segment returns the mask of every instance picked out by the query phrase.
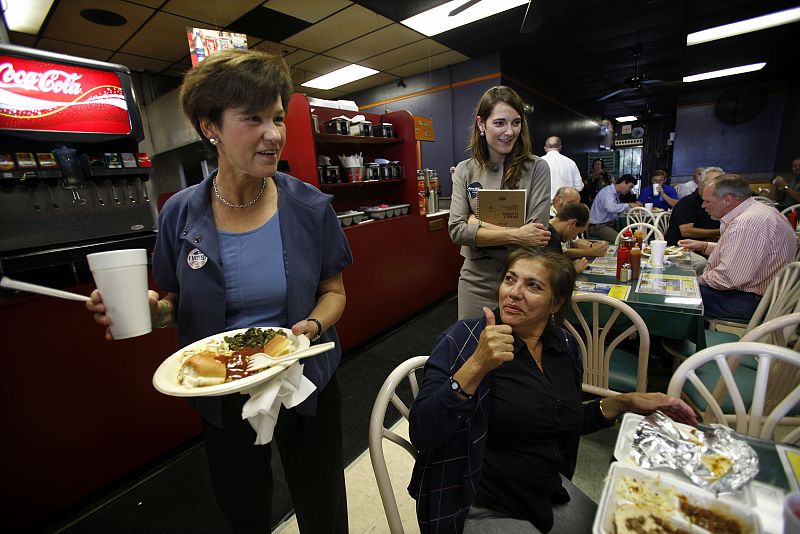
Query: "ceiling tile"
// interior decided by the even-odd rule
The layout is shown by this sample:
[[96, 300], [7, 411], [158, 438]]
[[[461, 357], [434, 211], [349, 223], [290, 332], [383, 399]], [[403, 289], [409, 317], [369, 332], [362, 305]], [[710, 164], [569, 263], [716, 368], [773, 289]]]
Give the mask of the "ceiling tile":
[[79, 42], [84, 45], [115, 50], [121, 46], [141, 25], [154, 11], [148, 8], [119, 0], [108, 0], [102, 3], [102, 8], [121, 15], [128, 20], [124, 25], [112, 27], [100, 25], [89, 21], [83, 18], [80, 14], [83, 9], [97, 8], [99, 3], [95, 0], [72, 0], [68, 2], [59, 2], [54, 10], [50, 15], [42, 37], [71, 42]]
[[380, 85], [397, 81], [398, 77], [393, 75], [381, 72], [373, 75], [335, 88], [335, 90], [347, 93], [352, 93]]
[[140, 4], [148, 7], [157, 8], [164, 3], [164, 0], [126, 0], [131, 3]]
[[392, 21], [358, 5], [354, 5], [339, 12], [304, 30], [282, 41], [294, 46], [317, 52], [321, 52], [335, 47], [353, 39], [389, 25]]
[[347, 0], [307, 0], [303, 1], [291, 0], [270, 0], [264, 3], [264, 7], [313, 23], [317, 22], [322, 19], [338, 11], [351, 5], [351, 2]]
[[107, 61], [109, 57], [113, 54], [113, 51], [61, 41], [50, 39], [41, 39], [38, 44], [37, 48], [54, 52], [83, 58], [87, 58], [102, 61]]
[[16, 45], [23, 46], [32, 47], [36, 44], [37, 36], [18, 32], [9, 31], [9, 36], [11, 43]]
[[170, 0], [161, 10], [172, 14], [192, 19], [205, 22], [208, 29], [221, 29], [262, 3], [263, 0], [232, 0], [205, 2], [194, 0]]
[[[286, 57], [296, 50], [294, 47], [280, 43], [273, 42], [268, 40], [264, 40], [253, 46], [248, 45], [248, 48], [251, 48], [275, 54], [279, 54]], [[248, 44], [250, 41], [248, 37]]]
[[121, 53], [115, 53], [108, 61], [112, 63], [117, 63], [126, 66], [132, 71], [147, 71], [156, 73], [170, 67], [171, 63], [164, 61], [128, 54]]
[[393, 67], [406, 64], [420, 59], [425, 58], [448, 51], [449, 49], [443, 45], [430, 39], [423, 39], [407, 45], [406, 45], [361, 61], [359, 63], [366, 66], [380, 70], [389, 70]]
[[349, 63], [338, 59], [332, 58], [322, 55], [316, 55], [311, 58], [294, 65], [294, 68], [313, 72], [321, 74], [326, 74], [333, 71], [348, 65]]
[[307, 88], [302, 88], [304, 93], [310, 96], [322, 99], [331, 100], [337, 100], [347, 93], [335, 90], [323, 90]]
[[392, 24], [379, 30], [358, 38], [325, 52], [327, 55], [351, 62], [357, 62], [363, 59], [400, 47], [423, 38], [420, 34], [400, 24]]
[[186, 28], [195, 26], [196, 22], [188, 19], [165, 13], [158, 13], [131, 39], [122, 47], [120, 51], [131, 54], [162, 59], [168, 61], [177, 61], [189, 53]]
[[314, 56], [315, 54], [309, 51], [300, 49], [296, 49], [284, 58], [288, 65], [292, 66]]
[[387, 72], [403, 77], [408, 77], [418, 73], [425, 72], [465, 61], [470, 58], [456, 51], [448, 51], [431, 57], [422, 59], [387, 70]]

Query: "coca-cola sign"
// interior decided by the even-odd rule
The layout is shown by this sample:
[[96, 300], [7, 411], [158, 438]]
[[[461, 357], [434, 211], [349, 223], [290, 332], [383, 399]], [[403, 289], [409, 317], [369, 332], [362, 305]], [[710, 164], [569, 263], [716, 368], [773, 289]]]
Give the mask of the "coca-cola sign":
[[0, 55], [0, 129], [111, 134], [131, 134], [131, 126], [127, 103], [119, 77], [113, 72]]

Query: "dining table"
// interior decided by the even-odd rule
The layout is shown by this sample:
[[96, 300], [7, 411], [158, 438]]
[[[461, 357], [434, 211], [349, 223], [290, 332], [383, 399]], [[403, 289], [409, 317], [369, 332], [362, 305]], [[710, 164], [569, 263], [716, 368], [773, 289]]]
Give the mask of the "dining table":
[[[757, 516], [761, 532], [765, 534], [783, 534], [783, 502], [787, 493], [798, 490], [798, 474], [791, 465], [789, 457], [800, 455], [800, 448], [792, 444], [763, 439], [731, 431], [730, 438], [742, 441], [751, 447], [758, 459], [758, 470], [756, 475], [735, 492], [715, 494], [692, 483], [686, 475], [679, 470], [664, 467], [655, 469], [639, 467], [632, 454], [634, 435], [644, 416], [628, 412], [621, 421], [614, 451], [615, 462], [610, 465], [609, 473], [623, 468], [627, 475], [652, 473], [663, 486], [672, 486], [679, 492], [689, 490], [695, 493], [695, 498], [703, 499], [703, 493], [707, 494], [707, 500], [713, 501], [717, 499], [747, 514]], [[606, 481], [595, 523], [596, 527], [608, 522], [608, 515], [613, 513], [614, 508], [621, 505], [613, 477], [609, 476]], [[696, 428], [699, 432], [712, 432], [717, 425], [708, 425], [700, 423]], [[594, 528], [596, 534], [605, 533], [605, 528]], [[686, 424], [677, 426], [688, 428]]]
[[[619, 246], [609, 245], [605, 258], [593, 258], [588, 269], [577, 275], [577, 292], [584, 291], [581, 282], [595, 283], [597, 289], [591, 292], [604, 292], [608, 286], [617, 286], [616, 291], [611, 291], [610, 296], [618, 296], [621, 290], [629, 293], [621, 299], [630, 306], [642, 317], [651, 335], [680, 340], [688, 339], [694, 343], [698, 351], [707, 347], [703, 316], [704, 310], [696, 274], [691, 263], [690, 253], [686, 250], [665, 259], [663, 267], [653, 268], [648, 257], [643, 256], [640, 277], [645, 276], [668, 278], [674, 283], [681, 283], [685, 286], [692, 286], [692, 282], [697, 289], [696, 294], [682, 295], [673, 291], [666, 291], [662, 293], [640, 291], [639, 278], [623, 282], [617, 279], [615, 272], [609, 272], [608, 266], [617, 264], [615, 260]], [[615, 326], [621, 329], [627, 328], [631, 324], [626, 318], [620, 317]]]

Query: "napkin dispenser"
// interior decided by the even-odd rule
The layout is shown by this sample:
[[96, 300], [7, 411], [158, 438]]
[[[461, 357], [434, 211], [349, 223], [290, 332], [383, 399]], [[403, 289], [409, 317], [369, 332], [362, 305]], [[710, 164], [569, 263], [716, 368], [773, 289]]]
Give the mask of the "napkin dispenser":
[[394, 136], [393, 125], [390, 123], [380, 123], [372, 125], [372, 136], [375, 137], [393, 138]]
[[331, 120], [324, 123], [326, 133], [342, 135], [350, 135], [350, 125], [348, 119], [339, 118], [335, 118]]
[[367, 121], [362, 121], [358, 122], [350, 122], [349, 133], [350, 135], [359, 136], [372, 136], [372, 126], [371, 122]]

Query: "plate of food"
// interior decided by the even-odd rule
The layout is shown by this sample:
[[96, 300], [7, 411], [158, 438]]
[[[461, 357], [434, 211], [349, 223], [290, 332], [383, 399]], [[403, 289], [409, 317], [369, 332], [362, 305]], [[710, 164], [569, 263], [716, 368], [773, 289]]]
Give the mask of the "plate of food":
[[594, 521], [592, 533], [597, 534], [624, 534], [646, 532], [686, 532], [696, 533], [735, 532], [745, 534], [761, 533], [761, 526], [754, 509], [750, 506], [724, 496], [719, 498], [712, 492], [701, 489], [686, 481], [665, 473], [654, 472], [614, 462], [611, 466]]
[[[665, 248], [665, 253], [664, 257], [667, 258], [678, 257], [684, 254], [685, 249], [679, 246], [669, 246]], [[643, 256], [649, 257], [651, 254], [650, 245], [644, 245], [642, 252]]]
[[167, 358], [154, 373], [153, 384], [156, 390], [167, 395], [183, 397], [206, 396], [217, 396], [244, 391], [275, 377], [295, 361], [282, 361], [254, 373], [247, 371], [247, 358], [250, 354], [263, 353], [276, 358], [309, 348], [310, 342], [306, 336], [292, 334], [290, 329], [274, 327], [230, 330], [197, 341], [179, 350]]

